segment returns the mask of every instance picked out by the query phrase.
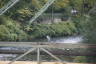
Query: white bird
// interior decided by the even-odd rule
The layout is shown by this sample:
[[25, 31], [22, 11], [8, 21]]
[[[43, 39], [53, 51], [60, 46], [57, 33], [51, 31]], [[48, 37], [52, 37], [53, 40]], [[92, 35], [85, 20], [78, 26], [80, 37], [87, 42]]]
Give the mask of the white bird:
[[51, 40], [50, 36], [47, 35], [46, 37], [49, 43]]

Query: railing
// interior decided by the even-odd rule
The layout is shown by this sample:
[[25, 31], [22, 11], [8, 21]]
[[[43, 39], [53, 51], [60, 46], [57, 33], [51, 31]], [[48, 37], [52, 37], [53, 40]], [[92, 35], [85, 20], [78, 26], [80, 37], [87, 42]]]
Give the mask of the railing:
[[56, 43], [52, 42], [54, 43], [50, 42], [52, 43], [46, 42], [0, 42], [0, 46], [7, 46], [11, 47], [9, 46], [18, 47], [37, 47], [50, 48], [72, 48], [70, 49], [75, 48], [96, 48], [96, 45], [94, 44], [77, 44], [67, 43], [69, 44], [65, 43]]
[[[5, 46], [6, 47], [7, 46], [7, 47], [30, 47], [30, 49], [26, 51], [19, 51], [19, 53], [23, 53], [23, 54], [21, 54], [20, 56], [14, 59], [10, 62], [8, 64], [13, 64], [16, 61], [27, 55], [27, 54], [29, 54], [29, 53], [33, 53], [34, 55], [36, 54], [36, 53], [34, 54], [34, 51], [37, 50], [37, 62], [39, 64], [41, 63], [41, 59], [40, 59], [40, 56], [41, 54], [44, 54], [46, 53], [58, 61], [58, 62], [61, 62], [61, 63], [67, 63], [67, 62], [62, 61], [60, 58], [57, 57], [56, 54], [59, 54], [60, 55], [61, 54], [61, 55], [73, 55], [74, 53], [70, 49], [77, 48], [78, 49], [78, 48], [83, 48], [83, 49], [85, 48], [86, 50], [87, 48], [91, 48], [92, 49], [92, 48], [96, 48], [96, 44], [63, 44], [63, 43], [53, 43], [51, 42], [50, 44], [49, 42], [0, 42], [0, 45], [2, 47], [2, 46]], [[16, 52], [17, 53], [18, 51], [17, 51], [16, 50], [14, 51], [13, 49], [12, 51], [8, 51], [7, 49], [6, 51], [3, 50], [1, 50], [1, 53], [11, 53], [12, 52], [12, 53], [14, 52], [14, 53]], [[88, 53], [90, 54], [90, 52], [83, 52], [82, 54], [80, 51], [79, 52], [75, 52], [75, 56], [76, 54], [81, 54], [81, 55], [86, 53], [88, 57]], [[66, 49], [67, 48], [67, 54], [66, 51], [63, 50], [62, 49]], [[92, 53], [92, 55], [96, 55], [95, 52]], [[59, 50], [56, 51], [56, 49], [61, 49], [61, 51]], [[49, 49], [50, 48], [50, 50], [48, 50], [46, 48], [48, 48]], [[51, 50], [51, 49], [55, 49], [55, 50]], [[40, 52], [43, 52], [43, 53]], [[57, 52], [57, 51], [59, 51]], [[51, 50], [51, 51], [50, 51]], [[6, 51], [7, 51], [7, 52]], [[68, 52], [69, 51], [69, 52]], [[70, 51], [71, 51], [71, 52]]]
[[[10, 62], [7, 64], [12, 64], [16, 61], [20, 59], [26, 55], [30, 53], [34, 55], [36, 55], [37, 55], [37, 59], [37, 63], [40, 64], [41, 62], [40, 55], [43, 55], [41, 54], [45, 55], [45, 53], [46, 53], [55, 59], [59, 62], [67, 64], [68, 62], [63, 61], [55, 55], [67, 55], [65, 56], [69, 55], [68, 56], [72, 55], [77, 56], [75, 55], [79, 56], [78, 55], [82, 56], [87, 55], [85, 56], [90, 56], [90, 54], [94, 56], [96, 56], [96, 52], [86, 51], [84, 52], [83, 50], [83, 54], [80, 50], [76, 51], [72, 51], [71, 49], [76, 49], [80, 48], [87, 49], [89, 48], [92, 49], [96, 48], [96, 44], [68, 44], [58, 43], [54, 43], [50, 42], [52, 43], [46, 42], [0, 42], [0, 46], [2, 47], [3, 46], [7, 47], [5, 46], [10, 47], [29, 47], [29, 50], [25, 51], [24, 50], [20, 51], [16, 50], [5, 50], [5, 51], [0, 49], [0, 53], [4, 53], [2, 54], [6, 53], [4, 54], [9, 53], [15, 53], [13, 54], [18, 53], [22, 54], [18, 57], [14, 59]], [[67, 51], [66, 51], [62, 49], [66, 49], [67, 47]], [[37, 53], [37, 54], [36, 53], [36, 52], [34, 53], [35, 50], [37, 50]], [[46, 50], [49, 49], [51, 50]], [[53, 50], [54, 49], [56, 50]]]
[[[68, 43], [70, 44], [64, 43], [56, 43], [42, 42], [0, 42], [0, 46], [9, 47], [18, 47], [16, 48], [21, 47], [26, 47], [24, 48], [29, 47], [36, 48], [40, 48], [53, 49], [48, 51], [55, 55], [59, 55], [72, 56], [96, 56], [96, 52], [94, 51], [89, 50], [92, 49], [96, 48], [96, 44], [76, 44]], [[28, 50], [13, 50], [15, 49], [10, 50], [6, 49], [8, 50], [4, 49], [6, 50], [3, 49], [0, 49], [0, 53], [7, 54], [22, 54]], [[47, 55], [45, 53], [41, 51], [41, 55]], [[32, 53], [29, 54], [36, 55], [36, 52]], [[87, 49], [87, 52], [86, 50], [84, 51], [81, 50], [85, 50], [83, 49]]]

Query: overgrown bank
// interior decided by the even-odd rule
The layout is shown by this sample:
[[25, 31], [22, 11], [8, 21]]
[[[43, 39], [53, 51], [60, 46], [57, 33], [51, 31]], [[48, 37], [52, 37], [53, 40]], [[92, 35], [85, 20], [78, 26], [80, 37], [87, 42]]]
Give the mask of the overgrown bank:
[[33, 25], [32, 24], [31, 29], [32, 30], [28, 31], [28, 34], [32, 35], [34, 38], [42, 37], [40, 38], [45, 37], [47, 36], [45, 35], [48, 35], [52, 37], [62, 36], [66, 36], [75, 35], [77, 32], [77, 28], [76, 28], [74, 23], [69, 21], [65, 22], [63, 22], [51, 24], [39, 24]]
[[57, 23], [51, 24], [32, 24], [31, 27], [26, 27], [19, 22], [18, 21], [14, 21], [11, 19], [7, 17], [0, 17], [0, 41], [29, 41], [30, 39], [39, 38], [44, 38], [48, 35], [52, 37], [65, 36], [69, 36], [77, 34], [77, 29], [74, 23], [74, 22], [69, 21]]

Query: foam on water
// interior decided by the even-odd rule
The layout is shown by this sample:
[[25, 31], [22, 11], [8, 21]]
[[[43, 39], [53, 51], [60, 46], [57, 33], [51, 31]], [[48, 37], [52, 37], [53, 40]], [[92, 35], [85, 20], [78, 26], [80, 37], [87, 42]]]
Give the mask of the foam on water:
[[80, 42], [84, 39], [80, 36], [76, 37], [71, 37], [63, 38], [65, 37], [61, 38], [54, 38], [50, 41], [52, 42], [61, 43], [75, 43], [73, 44], [78, 43]]

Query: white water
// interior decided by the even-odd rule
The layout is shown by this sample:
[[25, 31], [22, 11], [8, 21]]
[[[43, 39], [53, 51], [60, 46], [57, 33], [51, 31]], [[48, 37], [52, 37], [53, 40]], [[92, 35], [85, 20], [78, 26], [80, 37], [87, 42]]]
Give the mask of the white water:
[[3, 61], [8, 60], [10, 59], [8, 58], [14, 58], [18, 55], [8, 54], [0, 54], [0, 60], [5, 60]]
[[82, 42], [83, 40], [84, 39], [80, 36], [75, 36], [73, 37], [68, 37], [64, 38], [66, 37], [58, 38], [54, 38], [50, 41], [52, 42], [61, 43], [73, 43], [73, 44]]

